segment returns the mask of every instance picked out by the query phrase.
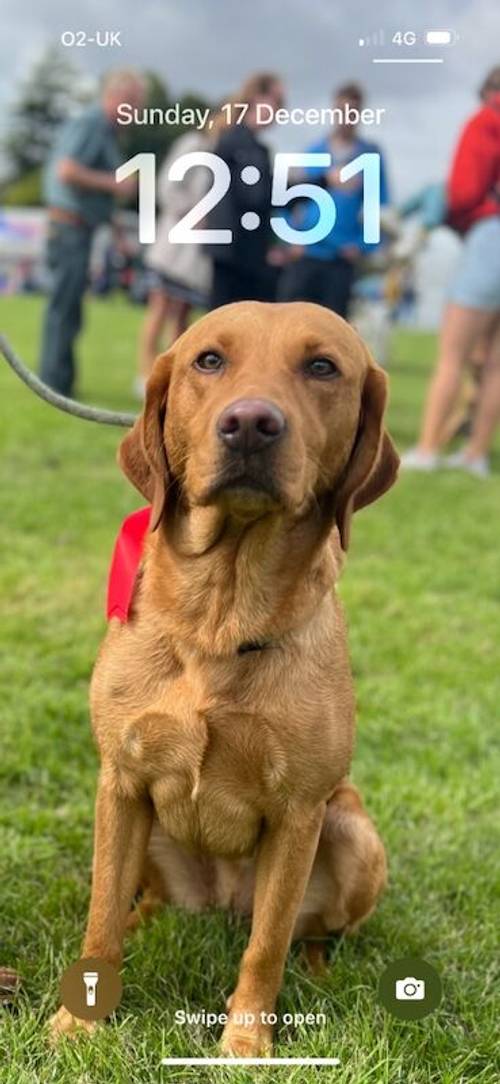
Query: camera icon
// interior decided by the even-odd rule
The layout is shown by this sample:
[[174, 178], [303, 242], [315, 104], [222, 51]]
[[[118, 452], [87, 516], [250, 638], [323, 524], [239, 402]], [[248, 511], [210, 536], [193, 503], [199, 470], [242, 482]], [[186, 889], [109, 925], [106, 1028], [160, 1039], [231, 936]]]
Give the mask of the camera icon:
[[395, 996], [397, 1001], [421, 1001], [425, 999], [425, 980], [418, 980], [413, 977], [408, 977], [404, 979], [396, 980], [395, 987]]

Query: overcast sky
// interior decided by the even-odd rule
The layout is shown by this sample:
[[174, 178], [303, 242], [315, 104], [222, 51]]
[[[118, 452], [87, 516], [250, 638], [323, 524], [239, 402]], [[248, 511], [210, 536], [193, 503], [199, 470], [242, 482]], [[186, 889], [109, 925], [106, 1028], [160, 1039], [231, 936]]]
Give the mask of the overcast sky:
[[[120, 30], [122, 49], [92, 47], [60, 49], [89, 75], [97, 75], [110, 67], [128, 65], [155, 70], [167, 82], [173, 96], [192, 89], [216, 101], [231, 93], [248, 73], [262, 68], [281, 72], [287, 88], [288, 106], [327, 106], [332, 86], [352, 77], [365, 84], [369, 105], [387, 108], [382, 128], [369, 132], [386, 149], [393, 190], [399, 199], [423, 182], [443, 177], [460, 126], [476, 105], [476, 90], [487, 69], [500, 62], [500, 4], [495, 0], [424, 0], [417, 6], [414, 0], [379, 0], [378, 5], [361, 0], [164, 0], [91, 0], [72, 8], [63, 0], [2, 0], [2, 30], [0, 44], [0, 104], [2, 124], [6, 124], [14, 89], [46, 46], [59, 41], [62, 30], [84, 30], [91, 36], [98, 30]], [[425, 29], [452, 29], [460, 36], [453, 46], [431, 49], [419, 43], [414, 49], [359, 47], [357, 40], [383, 28], [387, 43], [396, 30], [421, 32]], [[301, 127], [273, 130], [271, 139], [277, 148], [302, 150], [318, 136], [316, 130]], [[373, 65], [373, 56], [444, 56], [444, 64]]]

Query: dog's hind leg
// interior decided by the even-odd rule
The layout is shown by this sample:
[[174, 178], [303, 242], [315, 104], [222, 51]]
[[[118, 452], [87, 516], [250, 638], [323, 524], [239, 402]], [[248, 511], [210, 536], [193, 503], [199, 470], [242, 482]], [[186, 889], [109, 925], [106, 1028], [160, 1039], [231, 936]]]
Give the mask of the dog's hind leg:
[[216, 902], [213, 898], [213, 860], [190, 852], [175, 840], [164, 832], [158, 820], [154, 818], [146, 857], [144, 863], [139, 885], [142, 896], [132, 907], [127, 920], [127, 930], [134, 930], [145, 920], [163, 906], [169, 904], [194, 912], [199, 912]]
[[385, 850], [375, 827], [363, 806], [359, 791], [347, 780], [343, 780], [336, 788], [327, 806], [314, 864], [294, 931], [294, 939], [314, 938], [304, 950], [312, 970], [320, 971], [327, 941], [321, 939], [330, 932], [353, 934], [373, 911], [379, 896], [386, 885], [387, 873]]
[[327, 968], [327, 942], [326, 938], [328, 933], [323, 918], [319, 915], [306, 915], [301, 935], [302, 944], [302, 957], [308, 969], [313, 975], [321, 976]]
[[[303, 941], [302, 956], [311, 972], [319, 976], [325, 969], [329, 933], [351, 934], [369, 917], [386, 883], [386, 867], [385, 850], [375, 827], [364, 808], [358, 790], [347, 780], [343, 780], [336, 788], [327, 805], [312, 870], [294, 929], [293, 940]], [[217, 859], [219, 904], [230, 907], [242, 915], [251, 916], [255, 877], [255, 860], [222, 861]]]
[[126, 923], [127, 931], [134, 931], [156, 912], [162, 908], [170, 899], [165, 884], [165, 880], [153, 859], [148, 855], [145, 861], [141, 876], [139, 888], [141, 895], [133, 904]]

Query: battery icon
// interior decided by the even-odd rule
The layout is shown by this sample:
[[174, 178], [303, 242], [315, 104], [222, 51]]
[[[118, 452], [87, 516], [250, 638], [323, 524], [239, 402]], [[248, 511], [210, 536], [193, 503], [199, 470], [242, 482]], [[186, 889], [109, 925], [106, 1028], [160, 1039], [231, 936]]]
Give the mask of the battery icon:
[[455, 36], [454, 32], [447, 30], [430, 30], [425, 33], [425, 43], [432, 46], [440, 46], [452, 44]]

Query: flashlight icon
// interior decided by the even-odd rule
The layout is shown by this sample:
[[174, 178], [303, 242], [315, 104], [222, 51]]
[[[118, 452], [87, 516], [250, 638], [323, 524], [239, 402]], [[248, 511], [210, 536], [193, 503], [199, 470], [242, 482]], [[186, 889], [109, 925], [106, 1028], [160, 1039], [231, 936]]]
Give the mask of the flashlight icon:
[[83, 979], [86, 989], [86, 1003], [87, 1007], [94, 1007], [96, 1004], [96, 988], [99, 977], [97, 972], [87, 971], [83, 973]]

